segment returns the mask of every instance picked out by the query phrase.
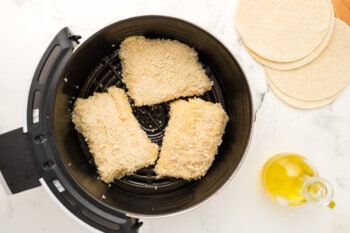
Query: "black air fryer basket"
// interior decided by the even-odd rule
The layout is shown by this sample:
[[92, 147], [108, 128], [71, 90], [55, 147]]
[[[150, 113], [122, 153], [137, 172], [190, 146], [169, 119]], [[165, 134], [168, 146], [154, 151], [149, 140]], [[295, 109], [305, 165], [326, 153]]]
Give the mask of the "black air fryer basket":
[[[75, 50], [79, 37], [73, 34], [66, 28], [60, 31], [50, 45], [42, 58], [34, 76], [29, 94], [27, 112], [27, 132], [23, 133], [22, 128], [1, 136], [0, 148], [2, 152], [0, 163], [0, 168], [12, 192], [15, 193], [39, 185], [38, 179], [47, 186], [63, 206], [80, 219], [92, 226], [105, 232], [136, 232], [141, 223], [134, 217], [154, 217], [178, 213], [192, 208], [203, 202], [216, 193], [234, 176], [242, 162], [250, 137], [253, 117], [251, 96], [245, 76], [231, 53], [213, 36], [194, 25], [178, 19], [161, 16], [144, 16], [124, 20], [111, 25], [101, 30], [89, 38]], [[71, 112], [75, 99], [79, 97], [85, 98], [96, 92], [104, 92], [109, 87], [115, 85], [125, 89], [122, 79], [122, 69], [118, 54], [119, 45], [126, 37], [135, 35], [143, 35], [149, 38], [166, 38], [178, 40], [194, 48], [198, 52], [200, 61], [204, 66], [209, 77], [214, 83], [213, 89], [200, 97], [209, 101], [221, 103], [230, 118], [216, 159], [206, 175], [201, 180], [189, 182], [180, 179], [170, 178], [156, 179], [152, 167], [141, 169], [134, 174], [115, 181], [108, 185], [99, 180], [93, 159], [83, 138], [75, 129], [71, 121]], [[160, 145], [168, 119], [168, 102], [150, 107], [133, 107], [133, 112], [150, 139]]]

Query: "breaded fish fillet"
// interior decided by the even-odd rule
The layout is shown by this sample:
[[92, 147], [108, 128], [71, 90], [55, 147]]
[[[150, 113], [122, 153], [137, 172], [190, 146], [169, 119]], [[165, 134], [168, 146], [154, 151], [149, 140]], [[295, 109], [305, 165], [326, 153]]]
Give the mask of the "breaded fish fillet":
[[214, 160], [218, 148], [222, 141], [222, 137], [228, 120], [228, 116], [220, 104], [216, 103], [207, 102], [199, 98], [194, 99], [184, 100], [178, 100], [171, 103], [170, 108], [170, 117], [163, 140], [162, 147], [155, 171], [159, 177], [167, 176], [171, 177], [182, 178], [186, 180], [192, 180], [199, 179], [204, 176]]
[[143, 167], [153, 164], [157, 158], [159, 149], [157, 145], [152, 143], [140, 126], [133, 114], [126, 94], [122, 89], [115, 87], [108, 88], [108, 93], [95, 93], [87, 99], [78, 98], [75, 103], [72, 115], [72, 120], [76, 128], [84, 137], [87, 142], [90, 151], [93, 156], [99, 174], [104, 182], [108, 183], [131, 173]]
[[212, 88], [213, 83], [207, 76], [204, 69], [198, 61], [198, 56], [196, 51], [192, 48], [176, 40], [154, 39], [148, 39], [142, 36], [133, 36], [126, 39], [121, 43], [119, 55], [122, 65], [122, 73], [124, 82], [128, 89], [128, 94], [135, 102], [135, 106], [151, 105], [161, 103], [181, 97], [201, 95]]

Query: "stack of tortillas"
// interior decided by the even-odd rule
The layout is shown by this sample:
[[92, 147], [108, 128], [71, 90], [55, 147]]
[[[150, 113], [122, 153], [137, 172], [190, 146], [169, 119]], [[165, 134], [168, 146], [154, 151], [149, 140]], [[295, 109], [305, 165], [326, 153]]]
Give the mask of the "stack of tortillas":
[[330, 0], [261, 0], [257, 1], [249, 0], [240, 0], [236, 16], [236, 26], [243, 42], [254, 59], [265, 66], [266, 78], [271, 90], [282, 100], [292, 106], [305, 109], [321, 107], [333, 101], [350, 81], [350, 28], [342, 21], [334, 17], [333, 7]]

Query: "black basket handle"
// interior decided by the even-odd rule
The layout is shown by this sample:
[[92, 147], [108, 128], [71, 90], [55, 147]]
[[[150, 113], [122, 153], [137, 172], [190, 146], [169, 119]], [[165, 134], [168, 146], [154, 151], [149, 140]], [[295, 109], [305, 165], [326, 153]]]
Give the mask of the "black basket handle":
[[63, 28], [54, 38], [46, 50], [43, 56], [40, 61], [38, 66], [34, 74], [28, 98], [27, 117], [27, 125], [28, 129], [32, 128], [35, 123], [39, 122], [39, 109], [41, 105], [42, 98], [40, 97], [45, 96], [44, 90], [48, 90], [48, 86], [50, 85], [52, 80], [58, 79], [61, 73], [69, 59], [72, 55], [74, 49], [78, 44], [81, 37], [73, 34], [68, 28]]
[[[35, 165], [35, 160], [29, 139], [29, 135], [25, 134], [27, 130], [26, 127], [22, 128], [16, 129], [10, 132], [0, 135], [0, 170], [12, 194], [15, 194], [19, 192], [39, 186], [40, 170], [37, 169]], [[63, 28], [55, 37], [46, 50], [35, 72], [28, 98], [27, 118], [28, 120], [27, 127], [33, 129], [35, 122], [39, 121], [39, 109], [42, 93], [48, 80], [54, 76], [52, 72], [56, 71], [60, 66], [61, 70], [72, 54], [73, 50], [76, 46], [80, 37], [72, 34], [68, 28]]]
[[[11, 193], [14, 194], [39, 186], [41, 184], [38, 180], [41, 176], [39, 171], [36, 167], [32, 148], [26, 132], [28, 130], [24, 127], [13, 130], [4, 134], [0, 135], [0, 170], [7, 185]], [[56, 36], [47, 49], [40, 61], [33, 78], [31, 91], [34, 93], [29, 93], [28, 102], [27, 116], [31, 116], [31, 121], [28, 120], [28, 127], [32, 127], [39, 118], [38, 109], [40, 103], [40, 99], [41, 91], [43, 91], [47, 81], [52, 75], [51, 71], [61, 65], [64, 65], [71, 55], [73, 50], [76, 46], [80, 37], [72, 34], [68, 28], [63, 28]]]
[[[43, 161], [39, 154], [35, 153], [34, 144], [42, 144], [45, 138], [36, 133], [40, 128], [40, 122], [45, 121], [45, 116], [39, 112], [42, 106], [42, 101], [45, 101], [50, 85], [55, 85], [55, 80], [58, 80], [65, 66], [72, 55], [74, 49], [79, 42], [80, 36], [72, 34], [68, 28], [63, 28], [55, 37], [48, 47], [40, 61], [33, 78], [28, 97], [27, 114], [27, 127], [16, 129], [10, 132], [0, 135], [0, 183], [1, 181], [1, 173], [12, 194], [27, 190], [36, 187], [40, 185], [39, 178], [43, 177], [42, 169], [45, 164], [41, 164], [37, 161]], [[128, 233], [137, 233], [139, 228], [143, 224], [138, 219], [125, 216], [122, 218], [115, 216], [113, 221], [105, 218], [78, 205], [74, 206], [70, 206], [65, 202], [67, 208], [76, 216], [90, 225], [105, 232]], [[65, 198], [55, 196], [61, 201]]]
[[27, 135], [23, 133], [23, 128], [19, 128], [1, 135], [0, 136], [0, 170], [6, 183], [1, 185], [5, 186], [6, 184], [12, 194], [15, 194], [41, 185], [39, 181], [40, 176], [33, 159], [32, 150], [28, 143]]

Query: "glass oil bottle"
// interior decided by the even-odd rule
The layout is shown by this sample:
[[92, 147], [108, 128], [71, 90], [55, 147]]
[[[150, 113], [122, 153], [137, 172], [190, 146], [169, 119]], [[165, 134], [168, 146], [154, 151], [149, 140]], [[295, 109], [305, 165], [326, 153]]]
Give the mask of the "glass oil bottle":
[[332, 199], [333, 197], [333, 187], [328, 181], [320, 177], [317, 171], [307, 159], [301, 155], [290, 153], [283, 153], [276, 155], [267, 161], [263, 168], [262, 175], [263, 184], [270, 197], [283, 205], [292, 206], [300, 206], [307, 203], [311, 203], [316, 206], [327, 206], [331, 208], [335, 207], [335, 204]]

